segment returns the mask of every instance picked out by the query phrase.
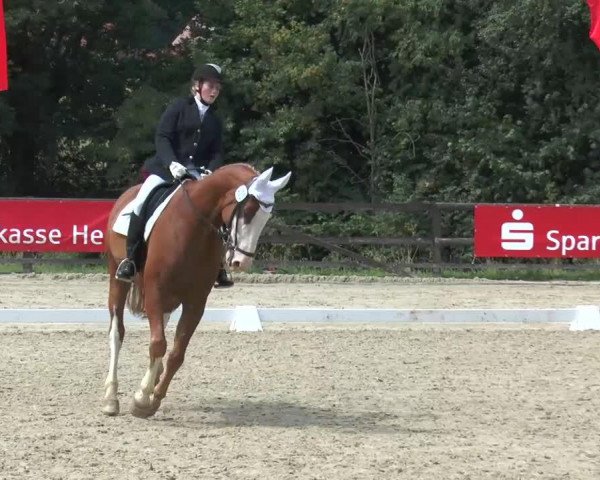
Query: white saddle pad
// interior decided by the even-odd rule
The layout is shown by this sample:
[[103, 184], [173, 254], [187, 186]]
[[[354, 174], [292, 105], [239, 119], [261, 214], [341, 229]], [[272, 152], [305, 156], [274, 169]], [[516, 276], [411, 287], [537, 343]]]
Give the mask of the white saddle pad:
[[[120, 234], [127, 236], [130, 218], [130, 214], [134, 209], [139, 199], [134, 199], [125, 206], [119, 214], [113, 226], [113, 231]], [[154, 225], [166, 206], [167, 206], [173, 196], [181, 187], [180, 184], [158, 207], [146, 223], [144, 234], [144, 238], [147, 242]]]

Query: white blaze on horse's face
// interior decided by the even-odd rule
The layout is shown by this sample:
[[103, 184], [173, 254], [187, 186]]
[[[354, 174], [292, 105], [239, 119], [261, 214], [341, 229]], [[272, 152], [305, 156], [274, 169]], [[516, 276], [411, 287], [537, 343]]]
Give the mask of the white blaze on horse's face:
[[[254, 254], [261, 233], [271, 215], [276, 192], [286, 186], [291, 176], [291, 172], [276, 180], [270, 180], [274, 168], [270, 168], [254, 179], [248, 188], [245, 196], [241, 195], [237, 200], [245, 204], [238, 210], [231, 225], [232, 230], [231, 235], [236, 248], [227, 252], [225, 261], [235, 270], [246, 270], [251, 266], [253, 258], [245, 253]], [[246, 198], [239, 200], [243, 196], [248, 198], [246, 202]], [[258, 201], [252, 202], [252, 197]]]

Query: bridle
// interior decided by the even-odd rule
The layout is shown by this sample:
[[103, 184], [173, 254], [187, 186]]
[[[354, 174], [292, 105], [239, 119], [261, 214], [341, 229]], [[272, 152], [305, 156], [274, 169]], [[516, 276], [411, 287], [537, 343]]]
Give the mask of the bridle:
[[[252, 198], [262, 207], [266, 209], [273, 207], [274, 203], [268, 203], [260, 200], [253, 194], [249, 194], [249, 188], [256, 179], [258, 177], [253, 177], [248, 184], [241, 186], [236, 189], [236, 193], [241, 187], [245, 187], [246, 195], [242, 200], [235, 199], [236, 204], [233, 210], [229, 221], [227, 224], [223, 224], [220, 229], [222, 238], [227, 252], [238, 252], [250, 258], [254, 258], [256, 252], [249, 252], [240, 248], [238, 244], [239, 230], [237, 227], [240, 215], [249, 199]], [[235, 220], [235, 229], [233, 228]]]
[[[200, 212], [194, 204], [185, 186], [186, 181], [181, 181], [181, 186], [190, 205], [199, 220], [210, 226], [220, 237], [224, 245], [227, 252], [238, 252], [250, 258], [254, 258], [256, 252], [249, 252], [239, 247], [238, 239], [239, 235], [237, 225], [239, 221], [239, 217], [249, 199], [252, 198], [262, 207], [266, 209], [273, 207], [274, 203], [270, 203], [262, 201], [253, 194], [249, 193], [249, 188], [258, 177], [254, 176], [248, 183], [242, 185], [236, 189], [236, 193], [245, 187], [245, 193], [244, 198], [234, 198], [234, 200], [226, 204], [223, 208], [224, 209], [235, 203], [235, 207], [233, 209], [228, 223], [223, 223], [218, 229], [214, 224], [212, 219]], [[235, 220], [235, 229], [233, 229]], [[230, 261], [234, 257], [232, 255]]]

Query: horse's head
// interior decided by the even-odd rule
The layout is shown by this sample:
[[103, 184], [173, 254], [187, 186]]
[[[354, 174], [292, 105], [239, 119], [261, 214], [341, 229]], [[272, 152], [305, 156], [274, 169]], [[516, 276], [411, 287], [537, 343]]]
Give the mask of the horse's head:
[[276, 180], [271, 180], [273, 169], [269, 169], [236, 188], [234, 192], [235, 201], [232, 201], [231, 205], [223, 210], [222, 217], [223, 222], [228, 228], [228, 234], [226, 258], [227, 263], [233, 270], [246, 270], [251, 266], [259, 237], [271, 214], [274, 204], [274, 199], [276, 192], [285, 187], [291, 177], [291, 172]]

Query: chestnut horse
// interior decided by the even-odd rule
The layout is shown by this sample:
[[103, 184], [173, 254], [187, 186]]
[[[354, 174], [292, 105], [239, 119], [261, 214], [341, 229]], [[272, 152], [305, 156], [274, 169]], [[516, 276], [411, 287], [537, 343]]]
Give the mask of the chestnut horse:
[[[246, 270], [251, 264], [259, 237], [270, 215], [274, 202], [274, 194], [286, 185], [292, 172], [277, 180], [271, 180], [272, 168], [260, 174], [247, 164], [234, 164], [222, 167], [212, 174], [199, 180], [186, 180], [176, 192], [156, 222], [147, 243], [146, 260], [132, 285], [115, 279], [116, 267], [125, 255], [125, 237], [113, 231], [112, 227], [120, 212], [135, 196], [140, 187], [136, 186], [129, 189], [117, 200], [110, 214], [105, 239], [110, 279], [108, 302], [110, 317], [109, 341], [110, 349], [110, 360], [102, 411], [108, 415], [116, 415], [119, 411], [117, 371], [118, 358], [125, 332], [123, 317], [125, 302], [133, 314], [147, 316], [150, 329], [149, 366], [134, 397], [132, 415], [148, 418], [157, 411], [173, 377], [182, 364], [188, 344], [203, 315], [206, 302], [224, 258], [233, 270]], [[176, 328], [173, 346], [162, 366], [167, 349], [165, 329], [171, 313], [181, 304], [182, 313]]]

